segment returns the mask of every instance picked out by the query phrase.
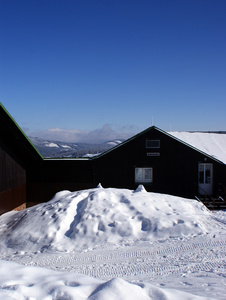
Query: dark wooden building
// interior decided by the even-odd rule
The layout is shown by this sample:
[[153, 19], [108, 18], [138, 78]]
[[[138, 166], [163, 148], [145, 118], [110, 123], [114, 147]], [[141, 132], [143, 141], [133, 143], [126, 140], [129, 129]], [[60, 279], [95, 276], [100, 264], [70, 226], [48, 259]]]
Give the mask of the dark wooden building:
[[76, 190], [94, 187], [92, 163], [91, 159], [44, 159], [27, 137], [15, 121], [0, 102], [0, 214], [13, 209], [22, 209], [37, 203], [49, 201], [55, 193], [61, 190]]
[[26, 207], [27, 198], [34, 202], [39, 201], [41, 195], [39, 187], [40, 179], [42, 176], [42, 168], [43, 160], [41, 156], [23, 132], [5, 109], [0, 102], [0, 214], [10, 210], [18, 208], [18, 209]]
[[143, 184], [147, 191], [170, 194], [178, 196], [193, 198], [197, 197], [204, 201], [212, 202], [219, 198], [222, 204], [226, 194], [226, 161], [218, 159], [212, 155], [206, 153], [197, 148], [158, 128], [153, 126], [106, 152], [94, 158], [68, 159], [44, 159], [2, 105], [0, 103], [0, 214], [10, 210], [24, 208], [36, 203], [44, 202], [50, 200], [56, 192], [63, 190], [77, 190], [96, 187], [100, 183], [105, 187], [136, 189], [139, 184]]
[[44, 159], [43, 162], [44, 165], [43, 170], [43, 185], [42, 189], [43, 193], [43, 201], [47, 201], [51, 199], [54, 195], [56, 193], [62, 190], [68, 190], [73, 191], [91, 188], [95, 187], [94, 179], [93, 174], [93, 167], [91, 159], [84, 158], [78, 159], [68, 158], [60, 159]]
[[111, 186], [123, 188], [135, 189], [138, 184], [143, 184], [147, 191], [154, 192], [165, 193], [185, 197], [193, 198], [196, 196], [203, 199], [211, 196], [217, 198], [220, 196], [225, 198], [226, 190], [226, 164], [210, 155], [197, 149], [168, 133], [154, 126], [153, 126], [116, 147], [94, 159], [93, 158], [95, 183], [101, 182], [104, 187]]

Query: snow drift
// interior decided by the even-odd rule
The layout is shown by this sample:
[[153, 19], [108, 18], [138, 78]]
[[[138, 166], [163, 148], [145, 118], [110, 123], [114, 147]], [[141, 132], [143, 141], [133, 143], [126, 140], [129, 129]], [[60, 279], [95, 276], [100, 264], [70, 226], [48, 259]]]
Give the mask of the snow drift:
[[108, 245], [130, 245], [137, 241], [153, 241], [170, 238], [180, 238], [202, 234], [206, 234], [213, 229], [213, 219], [210, 226], [211, 213], [205, 209], [203, 205], [195, 200], [186, 199], [173, 196], [146, 192], [143, 186], [139, 186], [135, 191], [125, 189], [103, 188], [99, 184], [98, 188], [74, 192], [66, 191], [62, 191], [56, 194], [49, 202], [38, 205], [20, 212], [10, 212], [0, 217], [0, 245], [11, 249], [24, 252], [53, 250], [64, 251], [74, 251], [89, 250]]
[[197, 296], [186, 293], [182, 291], [178, 291], [173, 289], [165, 289], [159, 288], [147, 283], [137, 284], [133, 284], [119, 278], [112, 279], [106, 282], [100, 279], [92, 278], [79, 274], [58, 272], [41, 268], [20, 266], [20, 265], [10, 262], [0, 261], [0, 298], [5, 300], [46, 299], [52, 299], [59, 300], [61, 299], [88, 300], [156, 300], [164, 299], [165, 300], [177, 300], [181, 299], [186, 300], [211, 300], [210, 298]]
[[[139, 186], [135, 191], [124, 189], [102, 188], [100, 184], [97, 188], [75, 192], [65, 191], [58, 192], [49, 202], [38, 205], [20, 212], [8, 212], [0, 217], [0, 259], [0, 280], [0, 298], [5, 300], [14, 299], [38, 299], [115, 300], [148, 299], [152, 300], [207, 299], [225, 299], [225, 228], [226, 220], [225, 211], [214, 213], [207, 210], [201, 203], [194, 200], [160, 194], [146, 192], [143, 186]], [[15, 260], [21, 265], [4, 260]]]

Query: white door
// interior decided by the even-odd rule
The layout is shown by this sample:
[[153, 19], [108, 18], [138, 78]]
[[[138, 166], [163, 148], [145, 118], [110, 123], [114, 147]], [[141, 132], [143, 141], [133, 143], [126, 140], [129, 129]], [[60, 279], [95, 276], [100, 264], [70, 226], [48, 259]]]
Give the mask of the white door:
[[200, 163], [198, 166], [198, 186], [199, 190], [198, 190], [200, 195], [206, 195], [204, 194], [212, 195], [212, 185], [213, 177], [212, 179], [213, 169], [212, 164], [208, 163]]

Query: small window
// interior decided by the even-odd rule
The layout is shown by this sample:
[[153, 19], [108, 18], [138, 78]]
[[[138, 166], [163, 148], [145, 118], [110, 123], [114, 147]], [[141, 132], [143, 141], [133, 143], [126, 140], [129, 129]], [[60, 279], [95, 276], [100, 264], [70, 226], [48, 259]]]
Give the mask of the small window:
[[135, 182], [138, 183], [152, 183], [153, 179], [153, 169], [151, 168], [135, 168]]
[[146, 148], [160, 148], [160, 140], [158, 140], [146, 139]]

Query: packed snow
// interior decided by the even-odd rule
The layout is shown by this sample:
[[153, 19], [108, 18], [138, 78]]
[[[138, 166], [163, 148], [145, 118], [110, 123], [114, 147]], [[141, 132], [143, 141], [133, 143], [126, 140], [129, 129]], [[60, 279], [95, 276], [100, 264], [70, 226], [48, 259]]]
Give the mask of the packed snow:
[[214, 157], [214, 158], [219, 160], [225, 164], [226, 164], [226, 134], [224, 133], [218, 133], [198, 132], [170, 132], [170, 134], [177, 138], [207, 154]]
[[19, 212], [12, 211], [0, 216], [0, 299], [83, 299], [131, 300], [154, 299], [158, 300], [167, 299], [224, 299], [226, 290], [225, 253], [226, 237], [225, 233], [226, 223], [226, 211], [211, 212], [201, 203], [195, 200], [160, 194], [147, 192], [142, 185], [134, 191], [126, 189], [103, 188], [100, 184], [97, 188], [73, 192], [67, 191], [58, 192], [49, 202], [37, 205]]

